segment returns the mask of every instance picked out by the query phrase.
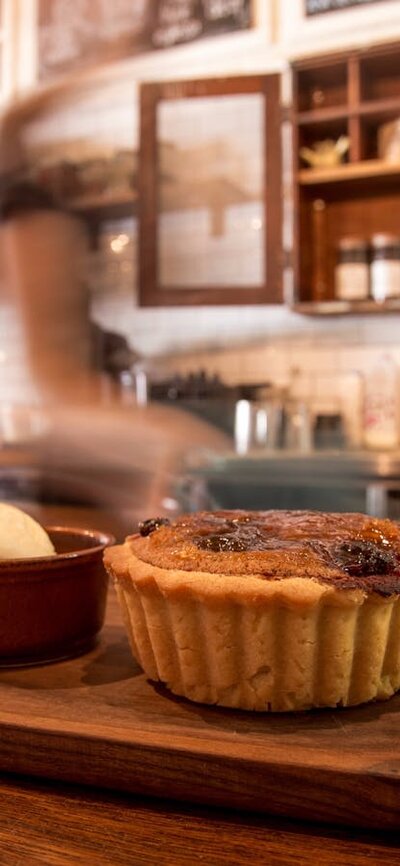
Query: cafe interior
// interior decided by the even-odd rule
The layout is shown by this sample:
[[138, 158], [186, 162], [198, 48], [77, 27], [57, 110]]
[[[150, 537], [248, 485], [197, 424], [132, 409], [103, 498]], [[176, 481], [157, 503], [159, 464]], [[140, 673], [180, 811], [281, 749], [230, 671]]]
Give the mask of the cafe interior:
[[[400, 0], [73, 0], [0, 0], [0, 521], [0, 621], [0, 863], [120, 866], [147, 864], [234, 866], [250, 862], [328, 866], [400, 863], [399, 699], [358, 707], [264, 714], [191, 702], [148, 680], [129, 649], [135, 645], [124, 604], [103, 571], [103, 601], [57, 595], [58, 615], [47, 605], [45, 581], [57, 571], [39, 569], [40, 599], [27, 587], [19, 566], [7, 566], [6, 546], [14, 537], [6, 508], [14, 507], [47, 530], [65, 570], [89, 558], [139, 531], [144, 536], [202, 512], [280, 511], [366, 515], [369, 521], [400, 518]], [[72, 643], [66, 632], [86, 603], [98, 617], [88, 636]], [[38, 632], [53, 620], [53, 643], [40, 644]]]

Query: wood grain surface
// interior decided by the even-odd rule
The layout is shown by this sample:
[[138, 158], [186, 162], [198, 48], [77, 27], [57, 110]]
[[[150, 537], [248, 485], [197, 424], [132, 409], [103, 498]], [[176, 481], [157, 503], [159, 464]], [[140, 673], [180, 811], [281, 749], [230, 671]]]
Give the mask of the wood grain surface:
[[[238, 811], [175, 803], [168, 784], [163, 785], [163, 800], [146, 798], [92, 788], [5, 774], [0, 779], [0, 866], [154, 866], [244, 866], [252, 860], [261, 866], [390, 866], [400, 865], [400, 843], [396, 832], [375, 832], [296, 822]], [[37, 762], [34, 756], [37, 719], [56, 728], [60, 714], [68, 719], [77, 698], [90, 697], [91, 709], [82, 722], [104, 721], [107, 714], [117, 713], [114, 725], [118, 730], [119, 718], [131, 716], [134, 723], [141, 714], [143, 730], [152, 722], [152, 712], [133, 703], [138, 673], [131, 659], [112, 595], [106, 625], [99, 648], [81, 659], [47, 667], [0, 673], [0, 712], [14, 714], [14, 720], [24, 714], [26, 731], [32, 742], [28, 763], [40, 765], [38, 772], [54, 778], [61, 770], [55, 759], [58, 733], [45, 736]], [[193, 706], [193, 719], [203, 719], [203, 726], [213, 739], [218, 717], [235, 737], [238, 724], [259, 728], [260, 722], [250, 714], [230, 714], [206, 708], [197, 708], [204, 716], [197, 716]], [[4, 727], [0, 723], [0, 752], [11, 768], [23, 770], [23, 760], [19, 761], [19, 738], [2, 750]], [[188, 704], [164, 696], [157, 697], [169, 703], [176, 723], [190, 715]], [[353, 723], [346, 710], [331, 726], [331, 730], [348, 731]], [[75, 767], [83, 761], [89, 743], [86, 739], [81, 741], [75, 760]], [[358, 729], [371, 723], [361, 710], [356, 712]], [[75, 520], [75, 509], [71, 508], [61, 517], [69, 524]], [[36, 715], [28, 716], [32, 694], [36, 696]], [[88, 525], [99, 526], [97, 511], [89, 515]], [[395, 760], [396, 748], [386, 751], [386, 760]], [[299, 729], [312, 722], [311, 715], [304, 717]], [[210, 763], [204, 762], [203, 773], [211, 775]], [[360, 779], [359, 794], [370, 784]], [[51, 522], [51, 517], [44, 508], [43, 522]], [[394, 702], [385, 708], [396, 716]], [[328, 796], [322, 787], [319, 792], [322, 799]], [[51, 708], [46, 721], [45, 706]], [[299, 785], [296, 797], [303, 796]], [[121, 707], [120, 687], [124, 696]], [[297, 720], [292, 718], [292, 732]], [[318, 737], [314, 746], [318, 752]]]
[[0, 771], [104, 787], [137, 794], [172, 797], [177, 800], [262, 812], [292, 818], [393, 830], [400, 825], [400, 696], [379, 704], [347, 710], [272, 715], [233, 711], [199, 705], [172, 696], [163, 688], [150, 684], [132, 659], [112, 589], [110, 593], [108, 617], [97, 648], [80, 658], [48, 666], [0, 671]]
[[157, 866], [246, 866], [250, 861], [262, 866], [382, 866], [400, 865], [400, 850], [391, 834], [356, 833], [352, 830], [335, 830], [285, 822], [252, 815], [229, 813], [223, 810], [177, 806], [165, 801], [141, 801], [136, 798], [58, 785], [3, 779], [0, 783], [0, 861], [3, 866]]

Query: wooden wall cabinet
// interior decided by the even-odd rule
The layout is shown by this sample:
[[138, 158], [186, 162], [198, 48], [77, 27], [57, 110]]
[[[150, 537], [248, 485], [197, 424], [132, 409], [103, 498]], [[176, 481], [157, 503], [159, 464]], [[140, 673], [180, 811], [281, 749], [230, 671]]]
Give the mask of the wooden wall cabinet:
[[282, 181], [280, 144], [279, 75], [203, 79], [143, 84], [140, 96], [141, 112], [139, 190], [139, 298], [142, 306], [262, 304], [282, 303]]
[[[308, 314], [331, 314], [400, 311], [400, 298], [378, 303], [372, 300], [344, 301], [335, 299], [335, 266], [339, 241], [346, 236], [360, 236], [368, 239], [375, 233], [400, 234], [400, 162], [387, 162], [378, 156], [378, 131], [383, 124], [400, 118], [400, 43], [305, 58], [292, 65], [293, 99], [290, 113], [281, 109], [279, 75], [272, 75], [143, 84], [140, 97], [141, 135], [137, 193], [112, 201], [82, 201], [79, 206], [96, 223], [103, 217], [137, 215], [139, 222], [139, 293], [141, 306], [161, 306], [203, 304], [222, 304], [283, 303], [282, 268], [284, 258], [282, 246], [282, 187], [281, 120], [289, 121], [292, 127], [294, 223], [293, 255], [286, 258], [286, 264], [293, 263], [294, 289], [291, 304], [296, 311]], [[215, 187], [207, 192], [207, 182], [201, 180], [202, 162], [196, 170], [182, 164], [173, 121], [164, 137], [159, 127], [160, 111], [179, 103], [190, 106], [200, 99], [215, 100], [258, 95], [263, 100], [264, 164], [262, 179], [263, 212], [258, 220], [262, 232], [266, 266], [264, 279], [257, 285], [230, 282], [224, 263], [220, 263], [221, 280], [216, 284], [199, 278], [199, 260], [189, 259], [189, 280], [177, 286], [161, 263], [161, 221], [165, 212], [177, 213], [181, 219], [186, 211], [203, 209]], [[337, 140], [341, 135], [349, 138], [349, 146], [342, 163], [326, 168], [308, 167], [300, 154], [301, 149], [327, 139]], [[225, 178], [212, 208], [208, 206], [209, 232], [217, 242], [223, 231], [234, 185]], [[235, 138], [240, 143], [240, 116], [228, 144], [235, 150]], [[238, 182], [234, 201], [243, 201]], [[226, 169], [225, 155], [221, 160], [221, 171]]]
[[[372, 234], [381, 232], [400, 235], [400, 161], [395, 163], [378, 159], [378, 130], [382, 124], [400, 118], [400, 48], [399, 43], [304, 60], [293, 65], [293, 127], [294, 187], [296, 219], [295, 232], [295, 282], [297, 310], [311, 313], [382, 311], [400, 309], [400, 300], [394, 299], [379, 305], [371, 300], [352, 302], [335, 302], [334, 279], [337, 245], [341, 238], [349, 235], [370, 238]], [[299, 151], [327, 138], [337, 140], [341, 135], [349, 137], [349, 148], [343, 163], [329, 168], [306, 167]]]

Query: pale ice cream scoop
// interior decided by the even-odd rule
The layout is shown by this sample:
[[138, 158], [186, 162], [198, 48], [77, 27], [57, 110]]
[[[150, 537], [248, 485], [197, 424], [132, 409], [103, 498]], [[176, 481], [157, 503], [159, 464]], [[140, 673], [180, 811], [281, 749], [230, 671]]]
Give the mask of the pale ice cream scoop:
[[30, 516], [12, 505], [0, 503], [0, 560], [15, 558], [25, 558], [55, 555], [56, 551], [48, 535], [41, 525]]

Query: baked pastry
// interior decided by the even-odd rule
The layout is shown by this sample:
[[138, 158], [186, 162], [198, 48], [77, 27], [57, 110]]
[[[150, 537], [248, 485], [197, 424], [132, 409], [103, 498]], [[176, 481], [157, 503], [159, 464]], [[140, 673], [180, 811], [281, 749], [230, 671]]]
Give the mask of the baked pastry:
[[206, 512], [183, 516], [172, 523], [165, 519], [144, 521], [138, 534], [127, 537], [125, 543], [105, 550], [105, 565], [114, 582], [134, 655], [150, 679], [163, 682], [172, 692], [198, 702], [261, 711], [287, 711], [321, 707], [346, 706], [389, 697], [400, 687], [400, 528], [394, 523], [355, 513], [341, 514], [275, 510], [262, 512], [230, 511]]

